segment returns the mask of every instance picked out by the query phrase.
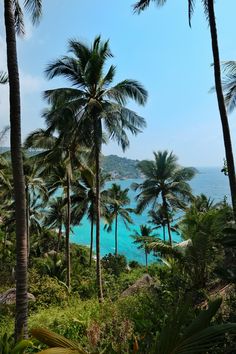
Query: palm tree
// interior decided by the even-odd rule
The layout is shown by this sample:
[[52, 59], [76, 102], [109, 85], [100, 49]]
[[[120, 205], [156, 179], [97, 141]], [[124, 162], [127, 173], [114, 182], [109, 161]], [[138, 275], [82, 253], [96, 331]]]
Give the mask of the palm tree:
[[202, 212], [206, 212], [210, 210], [216, 206], [215, 204], [214, 206], [214, 201], [210, 198], [203, 194], [201, 194], [199, 195], [194, 197], [193, 201], [192, 202], [192, 207], [194, 207], [197, 211]]
[[152, 228], [146, 225], [141, 225], [140, 227], [140, 231], [139, 233], [136, 229], [134, 235], [130, 235], [135, 239], [134, 243], [141, 245], [137, 248], [141, 249], [140, 248], [144, 249], [145, 255], [145, 260], [146, 268], [148, 265], [148, 255], [150, 252], [149, 244], [154, 240], [155, 235], [151, 233], [153, 232]]
[[[67, 207], [66, 238], [66, 253], [67, 275], [67, 285], [70, 289], [71, 268], [70, 255], [70, 240], [71, 218], [71, 194], [72, 184], [74, 177], [74, 171], [83, 165], [83, 161], [81, 159], [83, 150], [79, 149], [78, 140], [73, 138], [71, 135], [72, 132], [70, 122], [62, 128], [61, 125], [63, 121], [61, 114], [56, 116], [51, 115], [51, 110], [47, 120], [48, 126], [47, 130], [40, 129], [30, 134], [26, 140], [25, 145], [27, 147], [44, 149], [45, 150], [32, 157], [32, 160], [35, 160], [40, 169], [39, 176], [47, 180], [46, 185], [51, 194], [55, 193], [60, 188], [62, 187]], [[51, 133], [54, 129], [60, 136], [55, 136]], [[82, 213], [78, 219], [78, 223], [79, 223], [83, 215]], [[68, 114], [63, 118], [67, 118]]]
[[217, 261], [222, 256], [222, 249], [220, 245], [221, 240], [224, 233], [225, 225], [232, 220], [232, 212], [225, 203], [220, 203], [214, 204], [204, 194], [194, 198], [194, 199], [181, 220], [179, 227], [181, 231], [182, 238], [188, 242], [184, 254], [184, 264], [186, 272], [189, 276], [194, 290], [202, 289], [206, 287], [206, 283], [210, 280], [211, 275], [218, 266]]
[[128, 224], [134, 224], [130, 214], [134, 210], [126, 206], [130, 204], [130, 199], [128, 195], [129, 188], [122, 190], [120, 185], [113, 183], [110, 189], [107, 190], [108, 200], [108, 204], [106, 209], [107, 223], [106, 229], [111, 232], [113, 222], [115, 222], [115, 255], [118, 256], [118, 218], [120, 218], [124, 223], [127, 229], [129, 229]]
[[140, 163], [138, 167], [146, 179], [141, 184], [135, 183], [132, 185], [133, 189], [141, 191], [136, 198], [138, 202], [137, 209], [138, 213], [142, 212], [145, 208], [151, 205], [154, 210], [158, 207], [161, 199], [162, 210], [164, 213], [166, 220], [170, 244], [172, 245], [171, 226], [170, 216], [171, 210], [181, 209], [182, 210], [186, 207], [187, 203], [192, 199], [192, 193], [188, 181], [192, 179], [197, 171], [193, 168], [186, 168], [180, 167], [177, 163], [177, 157], [172, 153], [168, 153], [168, 151], [158, 152], [154, 152], [154, 161], [145, 160]]
[[95, 205], [96, 213], [96, 242], [97, 276], [98, 297], [102, 301], [103, 297], [100, 258], [100, 157], [104, 135], [104, 131], [108, 132], [108, 137], [118, 142], [124, 151], [128, 147], [129, 142], [126, 130], [136, 135], [145, 125], [144, 119], [139, 116], [134, 112], [125, 107], [128, 99], [132, 99], [143, 106], [146, 102], [147, 98], [147, 93], [141, 84], [133, 80], [125, 80], [112, 87], [116, 69], [112, 64], [104, 74], [107, 60], [112, 57], [108, 41], [102, 42], [100, 37], [96, 37], [91, 47], [89, 47], [85, 44], [74, 40], [69, 41], [69, 50], [72, 56], [65, 56], [49, 64], [46, 70], [47, 77], [51, 79], [57, 76], [62, 76], [68, 79], [74, 88], [62, 88], [45, 91], [45, 97], [59, 109], [58, 107], [69, 109], [73, 112], [77, 119], [77, 131], [79, 132], [81, 126], [85, 125], [87, 129], [87, 133], [93, 137], [93, 149], [95, 161], [96, 193], [96, 201]]
[[[93, 165], [90, 169], [86, 164], [81, 170], [79, 178], [73, 185], [73, 190], [74, 194], [72, 197], [72, 202], [74, 205], [77, 204], [77, 208], [75, 205], [75, 212], [80, 213], [82, 212], [87, 214], [90, 221], [90, 258], [89, 265], [91, 266], [92, 262], [93, 246], [94, 226], [96, 222], [95, 210], [96, 196], [96, 180], [94, 171], [95, 169]], [[101, 194], [101, 216], [104, 216], [108, 200], [107, 191], [102, 189]], [[100, 188], [103, 189], [106, 182], [110, 179], [110, 175], [106, 173], [102, 172], [100, 175]]]
[[[39, 231], [40, 225], [35, 217], [35, 213], [39, 213], [40, 216], [39, 208], [42, 207], [42, 202], [47, 200], [48, 192], [44, 182], [42, 178], [38, 174], [38, 169], [35, 163], [34, 164], [28, 155], [27, 157], [27, 152], [24, 152], [23, 157], [24, 172], [25, 180], [26, 207], [26, 214], [27, 236], [27, 241], [28, 257], [30, 253], [30, 236], [31, 220]], [[34, 213], [31, 211], [34, 210]]]
[[[148, 215], [150, 219], [148, 222], [149, 223], [156, 226], [153, 227], [153, 230], [157, 229], [162, 228], [163, 232], [163, 240], [165, 243], [166, 239], [166, 234], [167, 220], [165, 212], [162, 205], [156, 210], [150, 210], [148, 213]], [[178, 233], [177, 228], [177, 227], [171, 224], [170, 225], [170, 228], [171, 232], [175, 232]], [[170, 222], [171, 223], [172, 223], [173, 219], [172, 215], [169, 215]]]
[[[25, 187], [22, 156], [21, 151], [21, 115], [20, 92], [19, 73], [18, 66], [16, 40], [16, 34], [23, 34], [24, 30], [23, 13], [20, 4], [18, 0], [4, 0], [4, 12], [6, 35], [7, 57], [7, 63], [9, 82], [10, 116], [10, 122], [11, 128], [10, 135], [13, 176], [15, 203], [16, 227], [16, 237], [17, 241], [16, 246], [16, 310], [15, 337], [16, 339], [27, 336], [27, 322], [28, 310], [27, 287], [27, 248], [26, 225]], [[42, 0], [24, 0], [24, 8], [30, 13], [33, 23], [37, 23], [41, 15], [42, 5]]]
[[57, 228], [58, 230], [58, 235], [57, 252], [59, 252], [60, 246], [61, 245], [62, 231], [63, 226], [66, 225], [66, 219], [67, 221], [66, 212], [66, 207], [64, 198], [61, 197], [51, 198], [43, 223], [45, 227], [53, 228]]
[[[214, 73], [215, 85], [218, 103], [218, 106], [221, 120], [226, 157], [231, 195], [232, 204], [234, 213], [234, 218], [236, 221], [236, 180], [234, 160], [231, 139], [230, 131], [223, 93], [221, 75], [220, 60], [218, 42], [216, 22], [215, 15], [214, 4], [214, 0], [202, 0], [203, 5], [207, 20], [209, 24], [211, 36], [211, 40], [212, 50], [214, 62]], [[168, 0], [139, 0], [134, 6], [134, 10], [139, 13], [144, 10], [153, 2], [160, 6], [164, 5]], [[188, 11], [189, 23], [191, 27], [191, 19], [194, 11], [195, 5], [195, 0], [188, 0]]]

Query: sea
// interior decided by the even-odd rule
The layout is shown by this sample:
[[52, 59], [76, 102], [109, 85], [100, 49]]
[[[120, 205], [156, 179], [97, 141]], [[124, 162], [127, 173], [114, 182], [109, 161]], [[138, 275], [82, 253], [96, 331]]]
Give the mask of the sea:
[[[222, 201], [225, 197], [229, 203], [230, 201], [230, 195], [228, 179], [221, 171], [220, 167], [205, 167], [201, 168], [197, 168], [198, 172], [190, 183], [194, 195], [198, 195], [202, 193], [211, 198], [216, 202]], [[128, 261], [134, 260], [144, 265], [145, 259], [144, 250], [138, 249], [138, 245], [134, 244], [133, 236], [136, 230], [138, 231], [141, 224], [146, 224], [148, 221], [148, 210], [146, 210], [140, 215], [132, 214], [133, 224], [127, 229], [122, 220], [118, 220], [118, 252], [126, 257]], [[84, 245], [89, 246], [90, 242], [90, 223], [86, 216], [84, 217], [80, 225], [73, 228], [71, 235], [71, 242]], [[110, 233], [105, 230], [103, 221], [101, 224], [101, 257], [109, 253], [114, 253], [114, 227]], [[136, 194], [131, 187], [132, 183], [136, 182], [141, 183], [142, 179], [128, 179], [124, 180], [112, 180], [107, 183], [106, 188], [110, 187], [113, 182], [121, 185], [122, 189], [129, 188], [129, 196], [131, 201], [130, 206], [131, 208], [135, 208], [136, 204], [135, 198]], [[181, 236], [177, 234], [173, 233], [173, 240], [177, 242], [181, 242]], [[163, 238], [162, 230], [160, 229], [154, 233], [160, 238]], [[158, 259], [151, 254], [149, 257], [149, 263], [154, 262]], [[95, 244], [94, 246], [94, 253], [95, 251]]]

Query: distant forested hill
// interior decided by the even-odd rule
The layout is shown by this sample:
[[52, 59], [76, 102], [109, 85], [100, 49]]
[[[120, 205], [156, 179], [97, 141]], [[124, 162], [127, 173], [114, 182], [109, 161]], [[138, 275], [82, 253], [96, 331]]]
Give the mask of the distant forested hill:
[[118, 155], [111, 155], [107, 156], [103, 156], [102, 159], [102, 166], [104, 170], [112, 175], [112, 178], [123, 179], [128, 179], [138, 178], [142, 177], [137, 167], [137, 165], [139, 161], [125, 158], [117, 156]]
[[[118, 155], [112, 155], [104, 156], [103, 154], [102, 159], [102, 167], [106, 172], [111, 174], [112, 178], [121, 179], [128, 179], [141, 178], [141, 176], [140, 172], [137, 167], [137, 165], [139, 161], [117, 156]], [[0, 153], [3, 153], [10, 150], [8, 147], [0, 147]], [[30, 154], [35, 154], [36, 152], [31, 150]]]

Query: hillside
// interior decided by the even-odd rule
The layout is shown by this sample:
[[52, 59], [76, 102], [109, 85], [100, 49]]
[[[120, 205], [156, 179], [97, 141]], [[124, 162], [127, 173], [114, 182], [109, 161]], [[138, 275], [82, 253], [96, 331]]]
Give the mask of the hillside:
[[103, 156], [102, 159], [102, 166], [104, 170], [112, 175], [112, 178], [123, 179], [128, 179], [141, 178], [141, 175], [137, 167], [137, 165], [139, 161], [120, 157], [116, 155], [111, 155], [107, 156]]
[[[103, 154], [102, 159], [102, 167], [104, 171], [110, 174], [111, 174], [112, 178], [121, 179], [130, 179], [141, 178], [141, 174], [137, 167], [137, 165], [139, 161], [117, 156], [118, 155], [112, 155], [104, 156]], [[0, 153], [4, 153], [10, 149], [7, 147], [0, 147]], [[35, 151], [31, 151], [31, 154], [36, 152]]]

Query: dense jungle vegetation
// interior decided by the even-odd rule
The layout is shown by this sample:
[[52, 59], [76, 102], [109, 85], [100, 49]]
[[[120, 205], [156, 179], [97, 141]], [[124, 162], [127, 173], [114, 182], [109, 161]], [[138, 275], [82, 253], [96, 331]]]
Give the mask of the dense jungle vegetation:
[[[68, 86], [49, 89], [43, 93], [46, 107], [43, 113], [45, 127], [32, 132], [22, 144], [21, 137], [21, 116], [20, 83], [17, 56], [16, 37], [24, 34], [24, 14], [28, 15], [34, 24], [39, 23], [43, 10], [43, 0], [4, 0], [4, 19], [6, 34], [7, 72], [0, 72], [1, 85], [9, 85], [10, 113], [10, 151], [2, 151], [0, 157], [0, 354], [35, 353], [54, 354], [90, 353], [221, 354], [234, 354], [236, 350], [236, 296], [235, 292], [236, 270], [236, 180], [232, 145], [227, 113], [235, 109], [236, 65], [234, 61], [224, 62], [226, 76], [222, 82], [215, 13], [214, 0], [201, 0], [210, 30], [216, 93], [223, 134], [226, 160], [222, 171], [229, 182], [231, 200], [224, 199], [217, 203], [203, 194], [193, 195], [190, 183], [198, 171], [194, 167], [181, 167], [175, 153], [157, 148], [151, 159], [138, 162], [113, 156], [104, 161], [102, 146], [110, 141], [115, 141], [125, 152], [129, 146], [129, 137], [143, 132], [146, 126], [145, 119], [128, 107], [131, 102], [144, 107], [148, 98], [148, 90], [134, 78], [116, 82], [117, 67], [111, 63], [113, 59], [110, 42], [99, 35], [90, 43], [74, 39], [68, 40], [68, 52], [50, 62], [44, 71], [49, 80], [65, 78]], [[119, 251], [119, 234], [120, 222], [124, 223], [128, 236], [133, 238], [133, 246], [143, 250], [145, 264], [127, 260]], [[84, 218], [90, 223], [90, 246], [83, 246], [70, 242], [74, 227], [79, 226]], [[101, 255], [101, 230], [103, 226], [114, 238], [114, 254]], [[136, 205], [132, 208], [128, 189], [111, 180], [113, 178], [138, 178], [142, 178], [131, 185], [132, 191], [136, 193]], [[153, 2], [160, 6], [166, 5], [164, 0], [139, 0], [133, 7], [135, 13], [141, 13]], [[130, 231], [134, 215], [148, 212], [146, 223], [137, 226], [134, 232]], [[187, 0], [190, 26], [196, 1]], [[176, 233], [182, 238], [181, 242], [174, 242]], [[6, 128], [1, 135], [8, 133]]]

